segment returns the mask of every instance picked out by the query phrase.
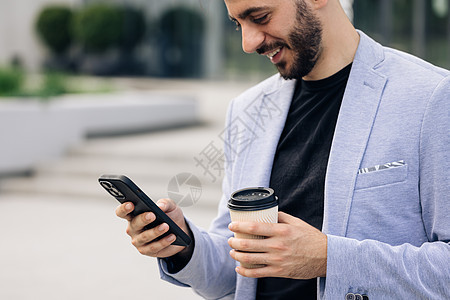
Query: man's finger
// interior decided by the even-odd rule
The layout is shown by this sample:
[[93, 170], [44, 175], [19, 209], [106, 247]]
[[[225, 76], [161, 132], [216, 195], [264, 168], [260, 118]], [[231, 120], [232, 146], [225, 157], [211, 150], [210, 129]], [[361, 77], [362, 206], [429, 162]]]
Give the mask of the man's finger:
[[130, 214], [134, 209], [134, 205], [130, 202], [126, 202], [118, 206], [115, 211], [116, 215], [121, 218], [126, 220], [131, 221], [132, 217]]
[[300, 220], [300, 219], [297, 218], [286, 213], [282, 212], [278, 212], [278, 222], [281, 223], [294, 224]]
[[229, 246], [233, 249], [242, 251], [255, 252], [266, 252], [271, 249], [269, 244], [268, 246], [267, 239], [244, 239], [231, 237], [228, 241]]
[[158, 207], [164, 212], [167, 214], [175, 210], [177, 207], [176, 203], [172, 200], [168, 198], [162, 198], [164, 199], [159, 199], [157, 202]]
[[270, 264], [269, 259], [269, 254], [265, 253], [245, 252], [239, 251], [233, 249], [233, 250], [230, 251], [230, 256], [235, 260], [248, 265], [254, 265], [265, 266], [269, 264]]
[[283, 212], [279, 212], [278, 217], [279, 224], [287, 224], [294, 225], [300, 230], [311, 230], [317, 231], [317, 229], [311, 225], [299, 218], [290, 215]]
[[239, 266], [235, 268], [235, 271], [239, 274], [245, 277], [257, 278], [268, 277], [280, 277], [278, 275], [279, 269], [271, 266], [269, 266], [258, 268], [250, 268], [250, 269], [242, 267], [243, 266]]
[[229, 229], [234, 232], [237, 233], [243, 233], [247, 234], [263, 236], [268, 237], [276, 235], [278, 231], [275, 225], [279, 225], [277, 224], [268, 223], [254, 222], [233, 222], [229, 224]]
[[133, 218], [130, 222], [130, 227], [133, 232], [137, 232], [142, 231], [145, 226], [155, 221], [156, 217], [154, 213], [152, 212], [147, 212], [139, 215]]
[[136, 235], [132, 240], [132, 244], [137, 248], [138, 248], [147, 244], [153, 241], [163, 234], [169, 230], [169, 226], [165, 223], [150, 229], [144, 231]]
[[171, 256], [177, 253], [185, 247], [178, 246], [173, 246], [172, 244], [176, 238], [174, 234], [170, 234], [162, 239], [136, 248], [141, 254], [150, 256], [154, 257], [158, 257], [162, 258]]

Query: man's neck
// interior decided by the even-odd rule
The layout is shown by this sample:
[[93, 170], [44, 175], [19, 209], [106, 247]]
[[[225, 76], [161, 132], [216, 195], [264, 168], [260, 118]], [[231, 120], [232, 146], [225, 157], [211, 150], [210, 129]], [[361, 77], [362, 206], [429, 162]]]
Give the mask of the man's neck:
[[323, 28], [322, 39], [322, 48], [320, 56], [311, 72], [302, 78], [307, 81], [324, 79], [336, 73], [352, 62], [359, 44], [359, 35], [351, 23], [346, 16], [343, 10], [339, 6], [339, 9], [331, 9], [323, 14], [322, 21]]

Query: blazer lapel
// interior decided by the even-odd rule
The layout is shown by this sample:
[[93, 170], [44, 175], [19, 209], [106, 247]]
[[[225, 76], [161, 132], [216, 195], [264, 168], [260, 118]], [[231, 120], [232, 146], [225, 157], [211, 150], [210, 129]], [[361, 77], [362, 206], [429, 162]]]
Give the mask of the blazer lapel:
[[357, 175], [378, 109], [382, 93], [387, 79], [375, 71], [375, 66], [383, 60], [383, 54], [381, 46], [370, 39], [359, 31], [361, 38], [352, 68], [342, 103], [334, 135], [328, 163], [325, 188], [325, 206], [323, 230], [326, 233], [342, 236], [346, 235], [347, 224]]
[[240, 175], [237, 182], [237, 188], [241, 188], [255, 186], [268, 186], [270, 182], [270, 176], [274, 157], [280, 136], [284, 127], [295, 86], [295, 80], [288, 81], [280, 79], [279, 84], [276, 88], [269, 88], [264, 90], [262, 95], [245, 108], [246, 119], [251, 119], [250, 125], [249, 134], [253, 136], [252, 141], [248, 146], [247, 150], [240, 165]]

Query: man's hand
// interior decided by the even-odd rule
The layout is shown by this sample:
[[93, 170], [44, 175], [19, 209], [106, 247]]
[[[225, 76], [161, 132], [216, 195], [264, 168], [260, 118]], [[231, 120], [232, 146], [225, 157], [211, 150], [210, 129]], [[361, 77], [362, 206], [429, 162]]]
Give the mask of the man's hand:
[[[153, 241], [154, 240], [169, 230], [168, 224], [164, 223], [154, 228], [143, 231], [143, 228], [147, 225], [155, 221], [156, 217], [153, 212], [144, 213], [134, 217], [129, 214], [134, 210], [134, 206], [131, 202], [127, 202], [120, 205], [116, 208], [116, 216], [128, 220], [128, 226], [126, 230], [127, 234], [132, 238], [131, 242], [141, 254], [153, 257], [163, 258], [172, 256], [182, 251], [185, 247], [171, 245], [175, 240], [175, 235], [171, 234], [161, 240]], [[185, 221], [182, 210], [170, 199], [160, 199], [157, 203], [160, 209], [164, 212], [184, 231], [189, 235], [191, 234]]]
[[233, 222], [229, 225], [229, 229], [234, 232], [265, 236], [267, 239], [246, 239], [230, 238], [228, 242], [232, 249], [230, 253], [231, 257], [236, 260], [243, 263], [265, 265], [264, 267], [252, 269], [248, 269], [241, 266], [235, 269], [242, 276], [258, 278], [263, 277], [280, 277], [298, 279], [309, 279], [317, 277], [323, 277], [326, 275], [327, 255], [327, 239], [326, 235], [310, 225], [299, 219], [282, 212], [278, 213], [279, 223], [275, 224], [252, 222]]

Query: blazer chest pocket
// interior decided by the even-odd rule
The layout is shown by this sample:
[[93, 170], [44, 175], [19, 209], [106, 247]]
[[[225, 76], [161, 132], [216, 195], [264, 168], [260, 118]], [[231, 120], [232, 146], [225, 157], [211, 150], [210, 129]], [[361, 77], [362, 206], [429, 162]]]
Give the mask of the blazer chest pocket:
[[392, 167], [364, 173], [358, 173], [356, 181], [355, 190], [364, 189], [382, 186], [391, 184], [398, 183], [405, 181], [407, 177], [407, 173], [408, 165], [404, 163], [404, 165]]

